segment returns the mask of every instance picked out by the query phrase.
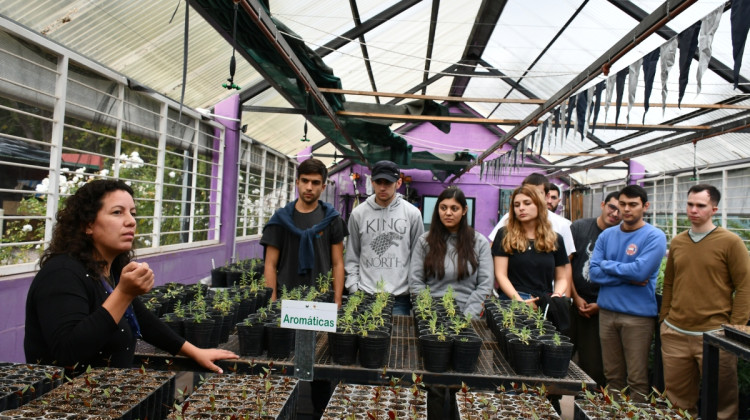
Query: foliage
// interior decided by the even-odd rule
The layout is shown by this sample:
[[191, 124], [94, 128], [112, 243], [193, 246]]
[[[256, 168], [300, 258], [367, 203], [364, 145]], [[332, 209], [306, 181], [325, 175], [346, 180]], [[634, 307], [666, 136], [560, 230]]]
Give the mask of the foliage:
[[333, 283], [332, 272], [330, 269], [327, 274], [320, 273], [316, 281], [318, 289], [320, 293], [327, 293], [330, 289]]
[[667, 257], [663, 257], [659, 268], [656, 285], [655, 290], [655, 294], [660, 295], [662, 294], [663, 290], [664, 277], [664, 273], [666, 268], [667, 261]]

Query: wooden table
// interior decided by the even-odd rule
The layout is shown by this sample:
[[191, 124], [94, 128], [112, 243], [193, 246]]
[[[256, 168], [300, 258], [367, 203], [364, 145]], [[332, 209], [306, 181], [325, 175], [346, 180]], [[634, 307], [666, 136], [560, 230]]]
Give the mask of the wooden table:
[[[571, 361], [567, 376], [563, 378], [555, 378], [543, 376], [521, 376], [516, 374], [502, 355], [493, 335], [486, 325], [485, 320], [473, 320], [473, 327], [484, 341], [475, 372], [467, 374], [450, 371], [443, 373], [434, 373], [425, 371], [417, 349], [417, 341], [412, 316], [394, 316], [390, 351], [387, 369], [370, 369], [355, 365], [340, 365], [332, 363], [328, 349], [327, 333], [317, 333], [314, 372], [315, 379], [329, 380], [334, 384], [342, 381], [348, 383], [382, 383], [384, 377], [402, 377], [406, 382], [410, 382], [412, 373], [422, 374], [424, 383], [431, 385], [441, 385], [457, 388], [463, 382], [473, 389], [484, 389], [493, 390], [502, 385], [509, 389], [512, 383], [537, 386], [544, 384], [551, 394], [577, 394], [584, 385], [592, 389], [597, 386], [590, 377]], [[183, 357], [172, 357], [144, 342], [139, 341], [136, 351], [135, 365], [147, 363], [149, 367], [201, 371], [197, 364]], [[293, 356], [287, 359], [268, 359], [264, 357], [217, 362], [226, 371], [234, 371], [242, 373], [257, 373], [264, 367], [272, 366], [274, 370], [287, 374], [293, 373], [294, 363]], [[232, 335], [227, 343], [223, 343], [220, 347], [239, 353], [239, 347], [236, 335]]]

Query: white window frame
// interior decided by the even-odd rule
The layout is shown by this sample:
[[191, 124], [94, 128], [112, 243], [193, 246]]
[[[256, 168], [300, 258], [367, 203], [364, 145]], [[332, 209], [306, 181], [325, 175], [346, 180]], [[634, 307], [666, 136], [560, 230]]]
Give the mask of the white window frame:
[[[137, 249], [137, 254], [142, 256], [219, 243], [220, 216], [222, 207], [220, 188], [223, 182], [224, 153], [226, 132], [224, 126], [213, 121], [204, 121], [199, 113], [188, 108], [182, 108], [182, 116], [189, 121], [187, 125], [169, 118], [170, 110], [174, 113], [181, 107], [177, 102], [153, 92], [132, 92], [131, 98], [139, 95], [159, 106], [159, 121], [157, 130], [147, 127], [137, 128], [154, 132], [156, 143], [136, 144], [140, 148], [151, 148], [157, 156], [156, 162], [146, 162], [155, 168], [155, 179], [147, 182], [154, 187], [154, 212], [151, 232], [138, 231], [138, 237], [151, 237], [152, 246]], [[52, 110], [50, 143], [0, 133], [4, 136], [32, 144], [41, 144], [50, 149], [50, 159], [48, 169], [49, 186], [47, 194], [46, 211], [45, 216], [5, 216], [0, 213], [0, 224], [7, 221], [22, 219], [45, 220], [44, 239], [36, 244], [47, 244], [51, 240], [54, 217], [60, 200], [59, 181], [61, 173], [72, 175], [71, 171], [62, 166], [62, 152], [96, 153], [64, 147], [63, 140], [66, 130], [88, 131], [84, 128], [65, 124], [66, 107], [70, 105], [95, 113], [100, 112], [83, 104], [69, 102], [68, 86], [74, 82], [85, 88], [110, 97], [117, 108], [114, 114], [106, 115], [109, 120], [114, 122], [115, 136], [87, 130], [93, 134], [115, 140], [114, 156], [98, 155], [112, 161], [112, 173], [106, 177], [114, 178], [120, 175], [122, 164], [120, 157], [123, 144], [135, 144], [123, 138], [123, 124], [133, 127], [136, 123], [127, 119], [124, 114], [126, 99], [125, 95], [129, 81], [123, 76], [98, 64], [0, 16], [0, 30], [37, 46], [56, 59], [54, 95], [34, 89], [34, 95], [48, 97], [47, 101], [54, 103]], [[166, 149], [171, 135], [167, 125], [177, 123], [192, 130], [192, 137], [187, 143], [184, 138], [177, 140], [186, 153], [190, 153], [191, 168], [183, 174], [189, 174], [192, 180], [187, 187], [191, 194], [180, 201], [181, 212], [189, 202], [189, 213], [178, 216], [167, 216], [162, 213], [164, 206], [163, 194], [165, 178], [165, 161]], [[71, 64], [86, 70], [118, 85], [112, 95], [68, 77]], [[0, 266], [0, 276], [26, 273], [36, 271], [38, 261]], [[162, 222], [173, 217], [188, 218], [189, 229], [165, 233], [161, 231]], [[206, 240], [195, 241], [195, 221], [199, 218], [206, 222]], [[160, 244], [165, 235], [187, 235], [187, 242], [165, 245]], [[14, 75], [0, 75], [1, 80], [11, 86], [26, 88], [23, 84], [13, 80]], [[44, 167], [3, 161], [3, 165], [25, 166], [40, 170]], [[197, 206], [208, 207], [210, 215], [196, 215]], [[196, 193], [200, 189], [207, 198], [198, 202]], [[207, 152], [211, 157], [201, 159], [201, 151]], [[204, 173], [198, 173], [200, 162], [204, 164]], [[199, 187], [199, 178], [209, 187]], [[42, 115], [30, 114], [37, 119], [46, 119]], [[8, 243], [0, 246], [14, 246], [22, 243]], [[136, 197], [136, 201], [150, 199], [143, 197]], [[2, 190], [8, 193], [19, 193], [13, 190]], [[23, 112], [18, 109], [10, 112]], [[132, 107], [138, 104], [128, 103]], [[184, 191], [186, 185], [180, 185]]]
[[[714, 223], [739, 235], [750, 250], [750, 239], [745, 239], [741, 233], [750, 229], [738, 229], [729, 225], [729, 220], [738, 220], [737, 215], [730, 219], [729, 214], [740, 215], [739, 220], [750, 220], [750, 193], [746, 184], [750, 185], [750, 163], [704, 170], [697, 173], [697, 179], [693, 179], [693, 172], [687, 171], [672, 175], [665, 175], [641, 179], [636, 182], [643, 185], [648, 194], [650, 205], [647, 215], [654, 221], [654, 225], [665, 232], [668, 241], [688, 228], [678, 226], [678, 220], [686, 220], [686, 212], [687, 192], [692, 185], [706, 183], [716, 186], [722, 194], [717, 213], [714, 218]], [[589, 209], [588, 213], [584, 212], [585, 217], [597, 217], [599, 209], [598, 205], [602, 198], [612, 191], [616, 191], [624, 187], [625, 182], [612, 184], [600, 185], [591, 188], [591, 194], [587, 194], [584, 201], [584, 209]], [[749, 202], [747, 209], [744, 205], [736, 206], [737, 202]], [[662, 220], [668, 220], [668, 225], [664, 226], [658, 222]]]
[[[239, 154], [240, 158], [238, 175], [243, 181], [238, 189], [237, 204], [237, 216], [235, 232], [238, 240], [257, 239], [262, 233], [262, 228], [276, 209], [284, 206], [296, 197], [295, 178], [297, 164], [295, 160], [249, 137], [242, 135]], [[281, 201], [274, 209], [266, 205], [266, 183], [267, 179], [273, 186], [272, 191], [281, 190], [274, 196], [278, 196]], [[254, 214], [244, 204], [246, 198], [253, 199], [251, 189], [255, 185], [259, 191], [255, 199], [256, 203]], [[251, 175], [251, 169], [260, 169], [260, 176], [256, 184], [248, 182]], [[260, 168], [253, 167], [252, 159], [253, 155], [260, 153], [261, 164]], [[274, 168], [268, 168], [269, 159], [273, 164]], [[290, 172], [290, 166], [296, 169]]]

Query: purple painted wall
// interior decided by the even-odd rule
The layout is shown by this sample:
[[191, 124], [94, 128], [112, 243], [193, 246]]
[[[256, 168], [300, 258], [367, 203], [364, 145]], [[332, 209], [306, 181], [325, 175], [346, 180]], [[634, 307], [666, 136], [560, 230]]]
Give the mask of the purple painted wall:
[[30, 282], [30, 278], [16, 277], [8, 277], [0, 281], [0, 361], [19, 362], [24, 362], [23, 346], [25, 315], [25, 302], [28, 289]]
[[[425, 195], [438, 196], [448, 185], [455, 185], [461, 188], [467, 197], [475, 197], [475, 228], [484, 235], [488, 235], [501, 216], [498, 212], [501, 189], [515, 189], [527, 175], [537, 170], [533, 168], [523, 167], [502, 176], [479, 178], [480, 168], [477, 166], [457, 180], [451, 183], [435, 180], [431, 171], [414, 169], [403, 170], [404, 175], [413, 177], [410, 187], [416, 189], [420, 196]], [[451, 133], [445, 134], [429, 123], [404, 126], [397, 131], [407, 139], [415, 151], [427, 150], [436, 153], [452, 153], [466, 149], [477, 155], [488, 148], [498, 140], [499, 136], [483, 125], [451, 123]], [[360, 178], [357, 182], [358, 193], [362, 196], [366, 195], [367, 174], [371, 171], [366, 167], [356, 164], [329, 177], [335, 183], [336, 193], [330, 195], [329, 199], [347, 219], [351, 206], [352, 196], [347, 204], [345, 196], [354, 194], [353, 182], [351, 178], [352, 173], [360, 174]], [[500, 156], [512, 147], [507, 144], [487, 159], [493, 159]], [[398, 191], [404, 195], [406, 187], [405, 183]], [[452, 108], [451, 112], [458, 112], [458, 108]], [[553, 179], [555, 183], [562, 184], [559, 180]]]
[[[183, 250], [138, 258], [138, 261], [147, 262], [155, 273], [155, 284], [160, 285], [173, 281], [188, 284], [195, 283], [202, 279], [210, 276], [211, 258], [218, 265], [222, 265], [231, 255], [231, 242], [193, 249]], [[0, 361], [15, 362], [24, 362], [23, 344], [25, 315], [25, 304], [27, 292], [35, 273], [23, 274], [25, 275], [9, 276], [0, 280]], [[242, 258], [258, 257], [262, 255], [262, 249], [258, 244], [258, 240], [238, 244], [238, 256]], [[227, 221], [222, 219], [222, 223], [231, 221]]]
[[641, 164], [634, 160], [629, 160], [628, 173], [630, 177], [629, 180], [629, 184], [632, 185], [638, 183], [641, 179], [645, 178], [645, 172], [646, 174], [645, 166]]
[[[239, 144], [240, 142], [239, 121], [228, 120], [217, 117], [216, 121], [225, 126], [225, 141], [223, 175], [222, 181], [223, 185], [218, 188], [221, 193], [221, 210], [220, 241], [229, 245], [229, 253], [224, 260], [229, 260], [235, 256], [233, 251], [237, 209], [237, 189]], [[241, 118], [239, 95], [234, 95], [215, 105], [214, 114], [236, 119]]]

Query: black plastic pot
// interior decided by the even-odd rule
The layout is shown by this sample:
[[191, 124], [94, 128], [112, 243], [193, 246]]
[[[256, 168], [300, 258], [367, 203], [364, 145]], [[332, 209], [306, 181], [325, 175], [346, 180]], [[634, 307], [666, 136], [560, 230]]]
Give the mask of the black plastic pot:
[[239, 344], [239, 351], [241, 356], [259, 356], [263, 354], [263, 349], [265, 326], [261, 323], [246, 325], [244, 322], [236, 324]]
[[358, 340], [359, 354], [360, 365], [367, 368], [381, 368], [387, 364], [390, 346], [390, 337], [387, 333], [380, 331], [369, 331], [367, 336], [359, 336]]
[[187, 319], [184, 321], [185, 337], [187, 341], [200, 348], [212, 348], [217, 346], [212, 343], [212, 338], [215, 327], [215, 321], [212, 319], [205, 319], [200, 322], [197, 322], [193, 319]]
[[211, 332], [210, 343], [209, 347], [213, 348], [218, 346], [221, 340], [222, 336], [222, 328], [224, 320], [224, 316], [218, 313], [209, 313], [210, 319], [214, 320], [214, 326]]
[[181, 337], [185, 337], [184, 319], [180, 318], [173, 314], [172, 314], [169, 321], [166, 320], [165, 317], [162, 317], [161, 320]]
[[[249, 314], [255, 313], [257, 300], [256, 295], [251, 293], [247, 298], [241, 298], [237, 311], [237, 316], [239, 320], [244, 320]], [[243, 293], [241, 290], [239, 293]]]
[[419, 337], [419, 341], [425, 370], [432, 372], [443, 372], [447, 371], [451, 364], [451, 359], [453, 344], [453, 339], [449, 336], [443, 336], [444, 339], [441, 341], [438, 335], [424, 335]]
[[540, 374], [541, 370], [540, 362], [542, 346], [541, 342], [534, 340], [529, 340], [528, 344], [523, 343], [519, 338], [513, 338], [508, 341], [508, 350], [513, 368], [517, 374], [527, 376], [535, 376]]
[[560, 378], [567, 376], [569, 363], [573, 353], [574, 347], [572, 343], [563, 341], [560, 345], [556, 345], [551, 341], [543, 341], [543, 347], [541, 360], [543, 375]]
[[267, 354], [269, 358], [280, 359], [288, 358], [294, 347], [295, 333], [294, 329], [283, 328], [274, 323], [267, 323], [265, 326], [265, 331], [268, 341], [268, 352]]
[[342, 365], [350, 365], [356, 362], [358, 347], [358, 335], [353, 333], [333, 332], [328, 332], [328, 339], [331, 357], [333, 362]]
[[227, 271], [226, 274], [226, 287], [232, 287], [240, 284], [241, 277], [243, 272], [238, 270], [234, 269], [236, 270]]
[[452, 367], [456, 372], [467, 373], [474, 372], [481, 350], [483, 344], [483, 340], [479, 336], [466, 335], [454, 337], [452, 352]]
[[220, 268], [215, 268], [211, 270], [211, 287], [227, 287], [227, 275], [226, 277], [227, 272], [222, 267], [218, 267]]

